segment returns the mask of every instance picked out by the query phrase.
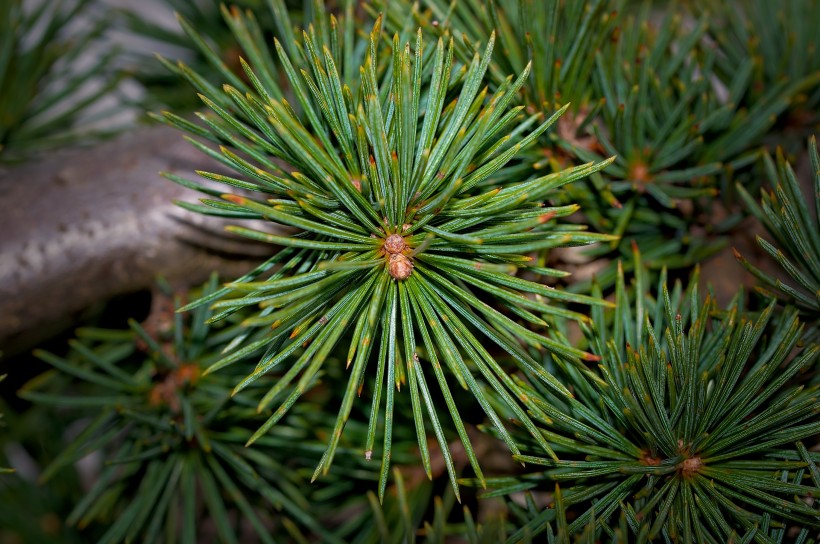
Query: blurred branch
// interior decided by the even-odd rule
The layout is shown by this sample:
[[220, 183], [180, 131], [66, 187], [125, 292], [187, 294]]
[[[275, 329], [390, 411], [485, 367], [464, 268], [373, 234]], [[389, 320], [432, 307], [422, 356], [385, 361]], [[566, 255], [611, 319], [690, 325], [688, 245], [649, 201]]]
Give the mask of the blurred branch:
[[194, 201], [198, 195], [157, 175], [161, 170], [188, 175], [196, 168], [218, 171], [220, 167], [181, 139], [178, 132], [165, 127], [142, 128], [95, 148], [51, 156], [44, 160], [0, 170], [0, 299], [0, 349], [7, 352], [21, 349], [71, 324], [72, 316], [92, 304], [118, 295], [150, 288], [157, 273], [182, 286], [202, 283], [214, 269], [228, 278], [249, 270], [249, 262], [271, 253], [271, 246], [234, 238], [223, 231], [226, 220], [188, 213], [174, 205], [173, 200]]

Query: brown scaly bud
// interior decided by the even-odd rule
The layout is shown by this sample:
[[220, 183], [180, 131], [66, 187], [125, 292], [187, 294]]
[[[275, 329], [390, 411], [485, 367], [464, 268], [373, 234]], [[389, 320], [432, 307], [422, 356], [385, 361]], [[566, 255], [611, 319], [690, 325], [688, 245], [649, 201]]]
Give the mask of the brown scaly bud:
[[704, 464], [699, 456], [695, 456], [686, 459], [677, 466], [681, 474], [686, 477], [691, 477], [696, 474], [703, 468]]
[[180, 389], [188, 385], [194, 384], [200, 378], [200, 366], [196, 363], [182, 364], [154, 385], [149, 392], [149, 404], [152, 406], [158, 406], [165, 405], [175, 414], [179, 413], [181, 409], [180, 399], [178, 393]]
[[391, 234], [385, 240], [383, 244], [383, 250], [386, 254], [388, 271], [391, 276], [397, 280], [403, 280], [409, 277], [412, 272], [413, 266], [412, 260], [407, 256], [404, 253], [408, 248], [403, 237], [399, 234]]
[[390, 276], [397, 280], [405, 280], [411, 275], [413, 268], [413, 264], [410, 258], [400, 253], [396, 254], [391, 254], [388, 263], [388, 269]]
[[384, 243], [383, 248], [386, 253], [393, 254], [397, 254], [402, 252], [406, 249], [406, 245], [404, 239], [401, 235], [397, 234], [392, 234], [386, 238]]

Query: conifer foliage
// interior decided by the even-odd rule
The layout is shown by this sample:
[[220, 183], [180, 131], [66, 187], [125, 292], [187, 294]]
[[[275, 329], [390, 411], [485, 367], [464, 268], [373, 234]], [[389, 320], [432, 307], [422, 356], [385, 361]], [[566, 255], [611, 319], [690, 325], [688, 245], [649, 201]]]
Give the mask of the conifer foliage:
[[[9, 366], [1, 388], [25, 383], [16, 399], [1, 404], [10, 424], [0, 430], [0, 497], [15, 496], [0, 521], [45, 513], [61, 523], [7, 524], [0, 538], [52, 539], [65, 524], [64, 541], [141, 542], [608, 542], [816, 544], [820, 521], [820, 344], [820, 158], [814, 136], [800, 153], [792, 142], [815, 126], [820, 82], [813, 37], [820, 10], [812, 0], [733, 2], [641, 3], [622, 0], [238, 0], [237, 6], [210, 0], [156, 0], [180, 30], [157, 26], [137, 8], [108, 13], [92, 0], [42, 2], [32, 8], [14, 0], [0, 6], [0, 161], [26, 160], [58, 145], [83, 141], [77, 127], [127, 74], [110, 68], [124, 65], [145, 88], [141, 103], [152, 119], [178, 130], [208, 166], [162, 175], [202, 197], [177, 204], [188, 212], [229, 221], [228, 234], [266, 243], [270, 252], [238, 276], [173, 290], [160, 279], [147, 320], [130, 319], [130, 328], [82, 327], [64, 350], [57, 341], [33, 352], [46, 373], [30, 379]], [[92, 70], [77, 62], [112, 25], [164, 48], [164, 55], [111, 47]], [[708, 285], [717, 273], [708, 259], [733, 239], [742, 251], [722, 254], [749, 289]], [[70, 48], [64, 33], [84, 13], [93, 20]], [[758, 255], [747, 248], [740, 223], [759, 227]]]
[[[225, 542], [237, 542], [241, 534], [230, 518], [239, 511], [261, 542], [274, 542], [270, 535], [275, 529], [260, 521], [261, 511], [281, 510], [276, 523], [287, 523], [298, 534], [297, 522], [327, 541], [338, 541], [310, 515], [307, 499], [299, 491], [304, 484], [298, 474], [271, 457], [272, 448], [245, 449], [244, 445], [251, 433], [244, 423], [255, 416], [252, 403], [242, 396], [232, 399], [226, 376], [202, 375], [210, 360], [234, 337], [229, 328], [215, 329], [205, 323], [211, 312], [203, 306], [185, 319], [170, 308], [154, 312], [149, 330], [133, 321], [130, 330], [85, 329], [72, 344], [72, 353], [67, 359], [41, 350], [35, 354], [56, 369], [29, 384], [21, 394], [26, 399], [46, 405], [67, 407], [84, 412], [92, 419], [84, 429], [44, 470], [40, 480], [48, 482], [60, 471], [92, 453], [106, 459], [97, 481], [67, 517], [67, 524], [84, 527], [100, 521], [108, 526], [99, 542], [156, 541], [163, 533], [184, 542], [196, 542], [208, 530]], [[216, 289], [216, 278], [204, 289], [205, 296]], [[213, 528], [203, 529], [203, 519], [213, 523]], [[298, 457], [298, 444], [290, 455]]]
[[[243, 194], [223, 194], [201, 187], [221, 200], [205, 199], [203, 204], [237, 217], [268, 219], [300, 230], [291, 238], [241, 226], [231, 227], [231, 232], [284, 247], [265, 265], [184, 309], [212, 302], [216, 320], [248, 305], [261, 309], [242, 323], [250, 329], [246, 340], [206, 370], [215, 373], [248, 353], [260, 353], [258, 367], [236, 386], [236, 393], [286, 363], [290, 365], [259, 402], [259, 411], [278, 406], [249, 443], [266, 433], [308, 389], [337, 345], [346, 352], [350, 376], [339, 416], [317, 474], [329, 468], [356, 395], [361, 394], [367, 373], [374, 376], [369, 435], [362, 451], [371, 458], [382, 412], [384, 421], [381, 492], [385, 489], [389, 466], [395, 390], [405, 384], [412, 399], [423, 463], [430, 473], [424, 420], [435, 432], [455, 487], [455, 473], [428, 382], [435, 380], [476, 473], [482, 474], [449, 389], [454, 382], [470, 390], [513, 452], [518, 450], [477, 380], [490, 386], [547, 452], [551, 451], [520, 404], [520, 390], [488, 349], [492, 344], [510, 355], [520, 370], [567, 396], [568, 391], [522, 349], [521, 340], [577, 363], [596, 357], [538, 332], [552, 316], [583, 319], [582, 315], [552, 304], [556, 301], [607, 305], [599, 299], [565, 293], [513, 275], [517, 271], [556, 274], [533, 264], [526, 253], [552, 247], [580, 245], [612, 239], [557, 220], [578, 210], [576, 206], [550, 206], [546, 200], [562, 186], [606, 167], [611, 160], [586, 164], [518, 183], [487, 182], [558, 119], [563, 109], [542, 120], [537, 113], [520, 120], [513, 101], [529, 74], [529, 67], [490, 94], [482, 82], [493, 52], [494, 39], [467, 63], [455, 63], [452, 40], [426, 47], [421, 32], [408, 44], [382, 37], [381, 21], [377, 18], [353, 89], [336, 69], [342, 53], [333, 54], [336, 28], [327, 42], [318, 28], [311, 28], [291, 47], [300, 53], [289, 54], [276, 42], [280, 60], [306, 123], [266, 82], [270, 76], [245, 65], [253, 90], [243, 94], [230, 84], [201, 96], [212, 113], [201, 116], [207, 127], [182, 127], [222, 145], [219, 158], [244, 178], [202, 173], [204, 177], [250, 191]], [[280, 158], [288, 167], [277, 166], [269, 156]], [[171, 124], [182, 125], [175, 117], [165, 116]]]
[[[787, 283], [764, 272], [744, 258], [736, 250], [735, 255], [744, 267], [767, 286], [776, 290], [781, 297], [793, 303], [809, 317], [816, 320], [820, 314], [820, 217], [820, 161], [815, 137], [811, 137], [808, 146], [809, 161], [813, 179], [807, 194], [801, 186], [790, 164], [786, 161], [782, 150], [778, 150], [776, 164], [769, 156], [765, 156], [765, 163], [770, 189], [762, 191], [760, 205], [742, 187], [738, 187], [739, 192], [755, 217], [759, 219], [776, 242], [776, 246], [761, 237], [757, 237], [758, 245], [785, 271], [792, 281]], [[810, 208], [813, 201], [814, 209]]]
[[[116, 89], [120, 78], [113, 70], [112, 63], [116, 50], [109, 50], [107, 54], [97, 55], [101, 35], [111, 18], [95, 14], [94, 0], [61, 0], [25, 5], [22, 0], [7, 0], [0, 5], [0, 162], [18, 162], [68, 144], [76, 144], [96, 134], [90, 127], [92, 119], [88, 114], [95, 104]], [[114, 113], [98, 109], [94, 113], [98, 120]], [[92, 63], [81, 61], [80, 56], [95, 51]], [[84, 26], [66, 30], [79, 19], [85, 19]]]
[[[600, 372], [591, 379], [574, 370], [566, 377], [574, 384], [577, 400], [572, 402], [529, 390], [535, 419], [544, 427], [543, 433], [554, 446], [560, 460], [528, 455], [516, 456], [521, 462], [549, 468], [520, 478], [488, 479], [488, 485], [506, 493], [545, 486], [555, 490], [555, 507], [538, 512], [518, 532], [518, 536], [534, 535], [546, 529], [560, 536], [580, 533], [588, 524], [591, 532], [624, 542], [647, 542], [661, 539], [674, 542], [780, 541], [790, 523], [801, 528], [799, 539], [806, 539], [817, 522], [817, 511], [811, 500], [820, 490], [820, 474], [815, 467], [820, 457], [802, 443], [820, 432], [818, 388], [789, 386], [789, 381], [817, 365], [820, 347], [815, 343], [799, 349], [804, 328], [794, 307], [776, 316], [774, 301], [757, 314], [745, 311], [737, 298], [726, 310], [719, 310], [709, 298], [701, 302], [696, 274], [686, 292], [678, 285], [670, 292], [663, 278], [654, 294], [647, 289], [646, 272], [638, 269], [633, 294], [629, 295], [621, 272], [617, 287], [614, 316], [600, 312], [586, 333], [593, 352], [601, 355]], [[619, 516], [624, 518], [628, 531], [615, 534]], [[568, 508], [579, 514], [569, 524], [564, 517]]]

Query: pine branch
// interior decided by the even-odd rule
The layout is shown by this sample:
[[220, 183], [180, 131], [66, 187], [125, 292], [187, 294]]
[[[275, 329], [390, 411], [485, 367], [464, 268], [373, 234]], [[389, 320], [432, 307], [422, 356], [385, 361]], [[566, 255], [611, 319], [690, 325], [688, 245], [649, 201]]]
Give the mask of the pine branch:
[[175, 206], [173, 201], [196, 202], [197, 192], [167, 182], [156, 171], [160, 169], [179, 174], [189, 171], [193, 165], [218, 170], [217, 162], [207, 163], [167, 126], [138, 129], [101, 146], [64, 152], [29, 164], [10, 166], [0, 172], [0, 229], [4, 234], [0, 264], [0, 341], [6, 356], [28, 349], [58, 331], [75, 325], [77, 313], [118, 295], [150, 289], [158, 273], [174, 283], [191, 287], [207, 279], [213, 270], [230, 277], [263, 260], [268, 252], [267, 246], [224, 236], [225, 219], [191, 215]]
[[[797, 73], [774, 84], [758, 97], [752, 88], [755, 60], [747, 56], [727, 64], [724, 53], [706, 39], [714, 19], [709, 13], [693, 17], [689, 11], [671, 7], [662, 18], [649, 1], [638, 7], [617, 1], [545, 2], [498, 0], [489, 4], [470, 1], [423, 0], [410, 6], [410, 2], [376, 2], [374, 9], [385, 9], [389, 28], [407, 32], [407, 12], [429, 34], [455, 38], [457, 59], [466, 60], [494, 30], [502, 47], [488, 70], [495, 84], [500, 84], [509, 67], [520, 67], [530, 58], [533, 66], [522, 101], [533, 112], [560, 100], [573, 104], [556, 129], [521, 155], [532, 170], [563, 169], [571, 160], [594, 161], [610, 155], [617, 157], [611, 168], [567, 189], [567, 201], [580, 204], [589, 222], [596, 229], [618, 235], [622, 241], [587, 252], [590, 259], [610, 259], [611, 264], [598, 275], [603, 286], [615, 283], [615, 261], [622, 258], [631, 269], [629, 241], [637, 241], [652, 267], [686, 268], [718, 252], [727, 242], [719, 236], [727, 225], [704, 224], [702, 217], [714, 214], [713, 200], [721, 186], [756, 159], [763, 136], [783, 116], [791, 102], [812, 91], [813, 80]], [[579, 292], [588, 292], [588, 281], [572, 287]], [[747, 21], [754, 19], [751, 9], [740, 11]], [[726, 2], [716, 9], [731, 11], [733, 4]], [[507, 170], [508, 176], [528, 169]]]
[[[105, 131], [93, 128], [93, 122], [112, 116], [112, 110], [93, 111], [96, 102], [112, 94], [122, 77], [114, 73], [112, 62], [117, 50], [113, 49], [84, 66], [78, 61], [82, 55], [94, 50], [109, 21], [104, 17], [92, 16], [93, 0], [66, 0], [39, 3], [34, 9], [24, 8], [22, 0], [9, 0], [0, 5], [0, 162], [18, 162], [49, 150], [110, 134], [117, 130], [109, 127]], [[90, 28], [69, 35], [64, 28], [81, 15], [91, 18]]]
[[736, 71], [738, 66], [752, 65], [751, 82], [746, 93], [738, 103], [740, 107], [751, 107], [771, 96], [774, 88], [792, 87], [787, 107], [790, 115], [786, 120], [792, 129], [808, 129], [817, 121], [816, 113], [820, 100], [820, 52], [817, 48], [814, 31], [820, 23], [820, 7], [812, 0], [791, 0], [773, 3], [762, 0], [754, 0], [740, 5], [734, 5], [729, 3], [709, 4], [706, 8], [713, 12], [711, 34], [719, 52], [716, 58], [718, 71], [723, 78]]
[[[739, 262], [763, 284], [775, 290], [779, 298], [798, 307], [809, 320], [816, 320], [820, 315], [820, 222], [817, 217], [820, 212], [820, 161], [815, 137], [811, 137], [808, 144], [808, 152], [814, 179], [808, 195], [804, 194], [792, 168], [781, 150], [777, 151], [776, 164], [768, 155], [764, 156], [765, 167], [772, 190], [761, 190], [761, 203], [757, 203], [742, 186], [738, 185], [737, 189], [751, 212], [764, 226], [775, 241], [774, 245], [761, 237], [757, 238], [758, 244], [769, 256], [775, 260], [792, 281], [788, 284], [764, 272], [750, 263], [735, 250], [735, 255]], [[814, 209], [809, 209], [810, 201], [815, 203]]]
[[[726, 311], [718, 311], [708, 299], [701, 303], [695, 278], [685, 292], [679, 284], [669, 291], [662, 279], [654, 296], [649, 293], [645, 271], [637, 270], [634, 295], [629, 297], [622, 274], [618, 280], [615, 313], [595, 312], [594, 326], [585, 330], [593, 352], [602, 356], [599, 373], [558, 364], [574, 387], [575, 399], [563, 399], [543, 390], [528, 390], [534, 417], [561, 457], [560, 461], [537, 455], [518, 455], [517, 460], [546, 469], [525, 474], [520, 480], [488, 478], [486, 484], [504, 494], [530, 489], [551, 489], [559, 482], [564, 507], [578, 514], [565, 528], [563, 538], [581, 532], [588, 523], [596, 524], [595, 535], [615, 538], [614, 516], [625, 516], [630, 541], [645, 542], [660, 538], [673, 542], [725, 542], [738, 538], [779, 543], [789, 523], [798, 526], [802, 540], [820, 525], [817, 508], [806, 498], [816, 496], [820, 485], [814, 466], [820, 459], [801, 443], [819, 433], [817, 386], [794, 387], [791, 380], [819, 365], [820, 349], [816, 342], [800, 346], [804, 327], [791, 307], [778, 316], [773, 303], [756, 315], [743, 311], [739, 296]], [[510, 540], [557, 522], [561, 536], [561, 512], [557, 507], [537, 511]]]
[[[155, 541], [164, 530], [172, 541], [195, 542], [203, 537], [202, 518], [212, 520], [221, 541], [238, 542], [239, 534], [230, 519], [239, 513], [263, 542], [272, 542], [274, 528], [265, 510], [281, 510], [280, 518], [290, 518], [290, 530], [298, 524], [328, 542], [340, 542], [311, 515], [309, 503], [300, 490], [305, 484], [270, 448], [245, 449], [244, 444], [251, 435], [245, 424], [257, 418], [251, 401], [243, 394], [230, 399], [231, 376], [206, 375], [202, 372], [238, 334], [229, 328], [214, 329], [205, 323], [211, 312], [203, 306], [191, 314], [189, 326], [171, 307], [165, 312], [156, 312], [144, 326], [131, 322], [131, 331], [80, 330], [80, 338], [72, 343], [73, 354], [65, 359], [40, 350], [35, 353], [58, 372], [42, 376], [21, 390], [21, 397], [36, 403], [85, 411], [92, 421], [43, 471], [41, 481], [49, 481], [57, 472], [95, 451], [102, 455], [106, 462], [93, 486], [68, 516], [68, 524], [83, 527], [98, 519], [109, 525], [100, 542]], [[298, 442], [279, 448], [279, 454], [288, 449], [294, 458], [302, 454]], [[218, 287], [215, 277], [201, 294], [206, 296]]]
[[[121, 56], [135, 80], [145, 88], [147, 95], [140, 101], [145, 110], [152, 110], [160, 107], [171, 108], [178, 113], [195, 111], [200, 102], [179, 79], [156, 62], [156, 51], [166, 54], [173, 50], [195, 71], [209, 80], [223, 77], [223, 72], [227, 71], [241, 78], [242, 69], [239, 58], [241, 46], [233, 32], [237, 14], [247, 14], [250, 30], [256, 36], [267, 36], [281, 28], [291, 29], [291, 19], [303, 15], [306, 20], [310, 20], [311, 2], [274, 0], [268, 4], [274, 8], [268, 11], [257, 9], [265, 3], [257, 0], [239, 0], [226, 5], [216, 1], [164, 0], [155, 4], [151, 19], [146, 16], [144, 9], [116, 9], [117, 22], [129, 35], [151, 44], [142, 48], [130, 48]], [[171, 20], [175, 16], [181, 28], [171, 28], [156, 24], [157, 12], [163, 10], [163, 18]], [[305, 14], [299, 13], [304, 8]]]
[[343, 497], [336, 507], [343, 512], [353, 512], [338, 530], [339, 536], [351, 544], [390, 542], [446, 542], [454, 538], [473, 543], [491, 543], [503, 541], [506, 524], [497, 513], [478, 520], [476, 513], [467, 507], [456, 508], [456, 498], [451, 488], [445, 488], [443, 494], [437, 494], [434, 483], [422, 480], [414, 482], [401, 470], [394, 468], [391, 487], [382, 504], [372, 489], [365, 494]]
[[[547, 323], [533, 314], [585, 319], [550, 302], [607, 304], [601, 300], [562, 292], [512, 275], [516, 271], [538, 271], [526, 253], [543, 248], [587, 244], [612, 238], [555, 221], [577, 209], [544, 205], [562, 186], [606, 167], [611, 161], [591, 163], [527, 181], [485, 187], [490, 179], [557, 120], [562, 110], [543, 120], [539, 114], [522, 119], [511, 105], [528, 72], [509, 79], [491, 96], [482, 85], [494, 44], [465, 64], [456, 63], [453, 42], [426, 47], [420, 32], [410, 44], [384, 38], [377, 19], [366, 48], [347, 49], [342, 38], [355, 21], [332, 18], [327, 37], [319, 21], [288, 47], [276, 42], [279, 59], [301, 110], [297, 114], [283, 98], [267, 63], [245, 69], [252, 88], [248, 93], [226, 84], [221, 91], [181, 64], [171, 68], [195, 84], [211, 113], [199, 115], [206, 125], [195, 128], [166, 113], [167, 122], [220, 145], [220, 152], [196, 144], [242, 177], [203, 176], [251, 191], [247, 196], [234, 194], [203, 200], [204, 205], [300, 228], [301, 234], [289, 238], [238, 226], [231, 232], [286, 247], [261, 268], [224, 287], [216, 296], [188, 305], [185, 309], [212, 302], [218, 319], [248, 306], [261, 308], [243, 324], [253, 330], [242, 348], [211, 365], [209, 373], [231, 366], [238, 356], [256, 352], [261, 358], [257, 368], [236, 386], [236, 393], [289, 362], [258, 406], [279, 408], [249, 441], [253, 444], [281, 419], [310, 386], [334, 350], [347, 350], [350, 378], [328, 448], [314, 476], [327, 472], [369, 364], [376, 376], [365, 456], [371, 457], [385, 401], [380, 496], [389, 474], [395, 388], [409, 388], [423, 464], [430, 473], [425, 434], [430, 425], [444, 454], [455, 491], [455, 470], [427, 380], [435, 379], [475, 472], [481, 474], [442, 366], [446, 367], [462, 388], [469, 389], [513, 452], [518, 451], [480, 385], [484, 381], [549, 450], [518, 401], [520, 389], [483, 344], [488, 341], [561, 395], [568, 391], [524, 352], [525, 343], [572, 360], [590, 359], [590, 355], [522, 326], [516, 316], [542, 327]], [[341, 79], [362, 50], [366, 56], [353, 80]], [[483, 302], [487, 296], [517, 310], [512, 317]], [[270, 160], [271, 155], [287, 163], [287, 169]]]

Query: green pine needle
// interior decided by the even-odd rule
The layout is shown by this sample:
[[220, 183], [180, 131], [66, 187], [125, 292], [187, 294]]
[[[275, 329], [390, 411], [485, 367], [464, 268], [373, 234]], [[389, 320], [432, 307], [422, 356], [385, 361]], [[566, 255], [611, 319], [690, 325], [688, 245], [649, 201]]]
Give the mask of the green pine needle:
[[816, 121], [816, 113], [820, 100], [820, 51], [817, 47], [814, 31], [820, 24], [820, 6], [812, 0], [786, 0], [779, 2], [769, 2], [765, 0], [751, 0], [740, 6], [727, 2], [695, 2], [694, 9], [705, 8], [713, 12], [710, 31], [713, 40], [720, 53], [717, 57], [716, 73], [730, 74], [736, 71], [737, 67], [749, 64], [753, 66], [749, 91], [739, 103], [741, 107], [753, 107], [757, 103], [774, 104], [772, 90], [776, 88], [791, 87], [793, 98], [785, 105], [794, 114], [789, 118], [790, 129], [809, 129]]
[[[708, 298], [702, 303], [697, 292], [697, 275], [686, 292], [678, 285], [670, 292], [662, 279], [655, 298], [648, 293], [644, 271], [637, 274], [634, 297], [628, 296], [622, 274], [617, 287], [618, 306], [609, 322], [601, 311], [587, 332], [594, 353], [601, 354], [600, 379], [593, 380], [577, 370], [566, 366], [567, 378], [575, 385], [576, 399], [566, 400], [530, 389], [533, 415], [561, 457], [561, 461], [537, 455], [522, 455], [515, 458], [546, 470], [523, 475], [518, 482], [490, 479], [486, 483], [504, 493], [533, 488], [551, 489], [555, 482], [561, 482], [560, 502], [556, 493], [556, 509], [571, 508], [578, 515], [566, 525], [568, 534], [579, 534], [591, 523], [597, 535], [614, 537], [614, 515], [625, 515], [632, 543], [653, 541], [723, 543], [741, 536], [761, 542], [779, 542], [787, 525], [794, 524], [807, 533], [820, 527], [820, 512], [810, 498], [820, 493], [820, 485], [815, 468], [820, 456], [808, 452], [801, 442], [820, 433], [818, 386], [792, 386], [790, 380], [817, 367], [820, 357], [820, 345], [800, 342], [804, 327], [793, 307], [777, 316], [774, 302], [757, 314], [744, 313], [737, 298], [726, 311], [719, 311]], [[556, 519], [561, 528], [560, 512], [552, 509], [535, 512], [510, 541], [540, 529]]]
[[[66, 359], [38, 349], [34, 354], [57, 370], [34, 380], [20, 391], [21, 397], [39, 404], [86, 412], [90, 422], [43, 470], [40, 480], [51, 481], [58, 472], [95, 452], [106, 460], [97, 479], [67, 517], [67, 524], [81, 528], [97, 521], [108, 526], [100, 541], [105, 543], [170, 541], [192, 543], [203, 540], [211, 529], [203, 529], [203, 519], [211, 520], [221, 542], [239, 542], [239, 534], [232, 519], [240, 514], [262, 542], [273, 542], [271, 520], [260, 513], [280, 509], [279, 519], [289, 518], [326, 542], [342, 542], [315, 520], [302, 490], [306, 482], [271, 452], [303, 455], [298, 441], [272, 448], [260, 445], [254, 452], [243, 447], [251, 432], [244, 426], [254, 418], [253, 405], [245, 398], [230, 399], [230, 377], [203, 375], [202, 370], [237, 333], [236, 328], [213, 329], [203, 323], [211, 312], [203, 306], [191, 314], [189, 327], [180, 314], [152, 315], [151, 331], [132, 321], [132, 331], [80, 330], [80, 338], [72, 343], [72, 352]], [[213, 292], [217, 286], [215, 277], [203, 294]]]
[[[813, 179], [809, 194], [805, 194], [782, 150], [778, 150], [776, 165], [768, 155], [764, 157], [766, 170], [772, 191], [762, 190], [760, 205], [755, 201], [742, 186], [738, 185], [738, 190], [752, 214], [762, 223], [776, 242], [776, 246], [761, 237], [757, 237], [758, 244], [775, 261], [791, 280], [789, 284], [769, 274], [752, 264], [735, 250], [735, 255], [742, 265], [767, 287], [774, 289], [783, 300], [796, 306], [810, 319], [817, 319], [820, 314], [820, 222], [817, 217], [820, 212], [820, 161], [815, 137], [811, 137], [808, 144], [808, 151]], [[814, 202], [814, 209], [810, 209], [810, 202]]]
[[[578, 363], [596, 357], [520, 324], [518, 316], [568, 316], [587, 319], [560, 306], [565, 303], [608, 305], [606, 301], [560, 291], [519, 277], [534, 265], [528, 253], [548, 248], [589, 244], [614, 238], [556, 221], [575, 208], [550, 206], [547, 201], [563, 186], [606, 168], [613, 159], [590, 163], [521, 182], [504, 182], [495, 177], [516, 155], [553, 125], [566, 107], [545, 118], [519, 115], [513, 104], [529, 73], [529, 67], [490, 94], [483, 83], [495, 43], [491, 37], [483, 53], [462, 64], [455, 61], [453, 41], [426, 46], [420, 30], [409, 44], [383, 38], [380, 18], [373, 28], [358, 75], [351, 82], [341, 77], [352, 58], [335, 39], [351, 23], [345, 19], [332, 28], [330, 41], [312, 25], [289, 50], [276, 41], [279, 58], [299, 107], [298, 113], [257, 75], [258, 66], [245, 68], [254, 90], [245, 93], [228, 84], [220, 91], [182, 65], [172, 68], [195, 85], [210, 112], [199, 115], [206, 125], [195, 129], [166, 114], [168, 123], [223, 145], [218, 152], [199, 147], [238, 173], [239, 179], [209, 174], [204, 177], [252, 191], [203, 200], [204, 205], [297, 228], [297, 236], [280, 236], [258, 228], [230, 227], [231, 232], [284, 247], [272, 260], [281, 265], [272, 273], [255, 272], [225, 286], [218, 296], [191, 303], [185, 310], [209, 302], [218, 313], [213, 320], [248, 306], [260, 308], [244, 325], [255, 328], [241, 349], [210, 366], [208, 374], [234, 364], [238, 354], [260, 353], [257, 368], [236, 386], [236, 393], [275, 371], [279, 377], [259, 402], [258, 411], [275, 411], [248, 443], [263, 437], [313, 384], [331, 354], [340, 348], [348, 352], [349, 382], [318, 475], [329, 469], [356, 397], [361, 394], [366, 375], [376, 376], [365, 455], [370, 458], [378, 427], [383, 427], [382, 494], [389, 474], [394, 390], [409, 388], [423, 461], [426, 466], [426, 431], [431, 427], [446, 458], [452, 485], [457, 490], [448, 444], [428, 382], [434, 378], [476, 474], [481, 473], [452, 394], [444, 366], [463, 389], [468, 389], [514, 453], [519, 451], [481, 386], [486, 383], [547, 451], [552, 452], [525, 411], [521, 389], [492, 352], [499, 350], [512, 356], [515, 365], [563, 396], [570, 393], [524, 350], [526, 344]], [[497, 310], [490, 299], [517, 309], [510, 313]]]
[[[615, 284], [615, 261], [623, 259], [631, 270], [629, 241], [636, 240], [653, 269], [690, 267], [721, 250], [727, 242], [715, 234], [722, 230], [701, 220], [712, 215], [717, 191], [755, 159], [761, 138], [795, 105], [820, 96], [810, 29], [818, 10], [806, 0], [795, 0], [776, 7], [755, 1], [754, 8], [737, 10], [732, 2], [720, 3], [718, 18], [708, 11], [696, 14], [676, 6], [667, 6], [661, 19], [653, 2], [628, 3], [617, 0], [496, 0], [490, 3], [473, 0], [376, 1], [371, 9], [384, 9], [388, 27], [407, 34], [409, 18], [430, 34], [456, 40], [456, 57], [466, 63], [494, 31], [502, 50], [487, 69], [494, 84], [500, 85], [511, 70], [520, 70], [530, 59], [532, 70], [521, 96], [528, 111], [550, 110], [559, 101], [573, 104], [556, 129], [520, 156], [529, 169], [513, 167], [504, 172], [509, 176], [534, 170], [561, 169], [572, 159], [590, 163], [611, 155], [617, 158], [604, 174], [595, 174], [565, 191], [567, 201], [580, 203], [592, 228], [619, 236], [620, 241], [585, 252], [590, 260], [608, 258], [611, 264], [597, 276], [603, 286]], [[778, 70], [788, 64], [788, 70], [763, 85], [756, 79], [762, 71]], [[722, 25], [729, 27], [711, 43], [705, 38]], [[588, 281], [572, 286], [575, 292], [588, 292]], [[735, 42], [724, 37], [744, 37], [739, 55]], [[759, 41], [751, 26], [775, 29], [761, 33]], [[811, 119], [811, 109], [803, 107], [805, 118]], [[761, 67], [759, 55], [765, 55], [766, 65]], [[805, 11], [808, 21], [797, 14]]]
[[[95, 55], [92, 62], [80, 62], [81, 56], [98, 48], [101, 35], [110, 22], [110, 18], [96, 16], [91, 0], [64, 0], [41, 2], [25, 8], [23, 0], [7, 0], [0, 3], [0, 162], [18, 162], [50, 150], [115, 132], [117, 128], [95, 129], [92, 123], [116, 114], [113, 109], [91, 112], [98, 101], [113, 94], [122, 76], [115, 73], [111, 64], [119, 49], [113, 48], [103, 55]], [[74, 29], [70, 36], [65, 30], [74, 20], [86, 18], [91, 27], [81, 30]]]

